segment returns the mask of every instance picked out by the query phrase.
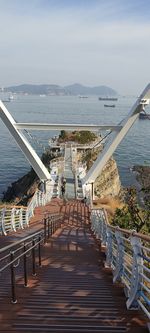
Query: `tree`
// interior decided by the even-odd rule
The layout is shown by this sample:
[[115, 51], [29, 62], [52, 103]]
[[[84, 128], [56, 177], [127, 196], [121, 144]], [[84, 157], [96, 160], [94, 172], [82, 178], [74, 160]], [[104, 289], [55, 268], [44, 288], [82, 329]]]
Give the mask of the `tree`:
[[136, 189], [134, 188], [129, 188], [127, 189], [126, 198], [126, 203], [123, 209], [117, 209], [114, 217], [113, 218], [112, 223], [113, 225], [117, 225], [123, 228], [134, 230], [138, 232], [142, 231], [143, 232], [149, 233], [150, 231], [150, 203], [147, 199], [145, 202], [145, 207], [141, 208], [137, 202], [137, 196]]
[[59, 138], [64, 139], [66, 138], [67, 134], [65, 130], [61, 130], [59, 137]]

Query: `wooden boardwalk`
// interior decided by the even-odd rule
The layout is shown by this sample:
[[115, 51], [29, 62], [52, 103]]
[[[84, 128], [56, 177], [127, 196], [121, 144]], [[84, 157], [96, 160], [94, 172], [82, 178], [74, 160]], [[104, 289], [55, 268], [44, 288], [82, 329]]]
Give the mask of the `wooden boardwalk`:
[[[18, 300], [17, 304], [11, 304], [9, 297], [9, 285], [7, 280], [0, 284], [0, 332], [16, 332], [25, 333], [29, 332], [54, 333], [92, 333], [96, 332], [115, 333], [131, 332], [141, 333], [148, 332], [146, 328], [146, 322], [143, 315], [137, 311], [130, 311], [126, 309], [124, 293], [121, 286], [113, 285], [111, 272], [104, 268], [104, 255], [100, 250], [100, 245], [95, 240], [90, 230], [89, 219], [89, 212], [87, 207], [79, 201], [70, 201], [64, 205], [62, 201], [54, 200], [50, 205], [46, 207], [47, 212], [59, 212], [63, 213], [63, 225], [49, 240], [43, 249], [42, 255], [43, 259], [41, 268], [37, 268], [37, 276], [30, 279], [28, 288], [24, 288], [22, 279], [20, 277], [17, 288]], [[32, 222], [37, 225], [43, 216], [44, 211], [42, 208], [36, 210], [36, 214]]]

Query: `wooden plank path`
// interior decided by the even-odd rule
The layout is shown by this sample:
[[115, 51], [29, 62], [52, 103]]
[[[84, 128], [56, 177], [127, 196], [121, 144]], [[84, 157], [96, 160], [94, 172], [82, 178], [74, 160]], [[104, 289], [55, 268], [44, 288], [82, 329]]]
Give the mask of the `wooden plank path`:
[[[148, 332], [146, 326], [146, 321], [143, 315], [138, 311], [130, 311], [126, 309], [125, 298], [121, 286], [113, 285], [111, 271], [104, 269], [104, 254], [100, 251], [100, 244], [96, 242], [90, 230], [89, 217], [89, 212], [87, 207], [82, 203], [78, 201], [69, 201], [65, 204], [61, 201], [55, 200], [45, 208], [47, 212], [59, 212], [63, 213], [63, 224], [48, 241], [43, 248], [42, 255], [42, 267], [37, 268], [37, 276], [30, 278], [28, 288], [23, 287], [23, 282], [22, 278], [19, 279], [17, 289], [18, 300], [17, 304], [11, 304], [9, 296], [9, 284], [1, 276], [0, 293], [0, 332], [16, 332], [25, 333], [29, 332], [54, 333], [92, 333], [96, 332], [117, 333], [130, 332], [143, 333]], [[36, 214], [33, 221], [33, 224], [41, 220], [44, 215], [44, 209], [36, 209]]]

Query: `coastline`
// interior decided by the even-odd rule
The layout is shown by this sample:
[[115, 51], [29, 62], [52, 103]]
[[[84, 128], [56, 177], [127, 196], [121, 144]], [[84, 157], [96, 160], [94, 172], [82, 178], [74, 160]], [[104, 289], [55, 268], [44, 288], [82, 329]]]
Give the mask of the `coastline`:
[[[32, 197], [34, 193], [40, 184], [40, 180], [33, 169], [31, 167], [31, 170], [21, 177], [14, 182], [13, 181], [9, 187], [8, 185], [8, 187], [4, 193], [2, 199], [2, 203], [6, 202], [7, 203], [15, 203], [15, 205], [19, 204], [23, 205], [27, 205], [28, 202]], [[41, 159], [44, 164], [48, 169], [49, 167], [49, 163], [54, 157], [51, 151], [47, 150], [44, 154], [43, 152]]]

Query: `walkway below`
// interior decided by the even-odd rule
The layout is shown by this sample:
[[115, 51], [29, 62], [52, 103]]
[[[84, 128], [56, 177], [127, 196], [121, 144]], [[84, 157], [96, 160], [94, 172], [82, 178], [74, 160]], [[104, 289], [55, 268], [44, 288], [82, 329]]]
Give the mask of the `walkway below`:
[[79, 201], [70, 201], [65, 205], [61, 205], [61, 213], [63, 213], [63, 226], [58, 230], [44, 247], [42, 255], [43, 256], [42, 267], [37, 269], [37, 276], [31, 278], [28, 289], [23, 287], [23, 282], [20, 278], [17, 288], [18, 300], [17, 304], [11, 304], [7, 294], [8, 288], [7, 284], [4, 293], [4, 286], [0, 285], [0, 306], [1, 310], [0, 321], [0, 332], [10, 333], [11, 332], [30, 333], [35, 332], [48, 333], [92, 333], [96, 332], [105, 333], [122, 333], [126, 332], [145, 333], [147, 331], [143, 317], [139, 311], [129, 311], [126, 309], [124, 293], [121, 287], [113, 285], [111, 272], [105, 269], [103, 264], [104, 260], [104, 254], [99, 251], [101, 245], [96, 242], [91, 233], [89, 225], [89, 214], [88, 209], [84, 204]]
[[70, 199], [76, 198], [75, 197], [75, 184], [74, 186], [75, 181], [74, 179], [74, 175], [72, 171], [72, 161], [71, 148], [70, 146], [66, 146], [65, 148], [65, 152], [64, 169], [64, 176], [66, 180], [66, 197]]

